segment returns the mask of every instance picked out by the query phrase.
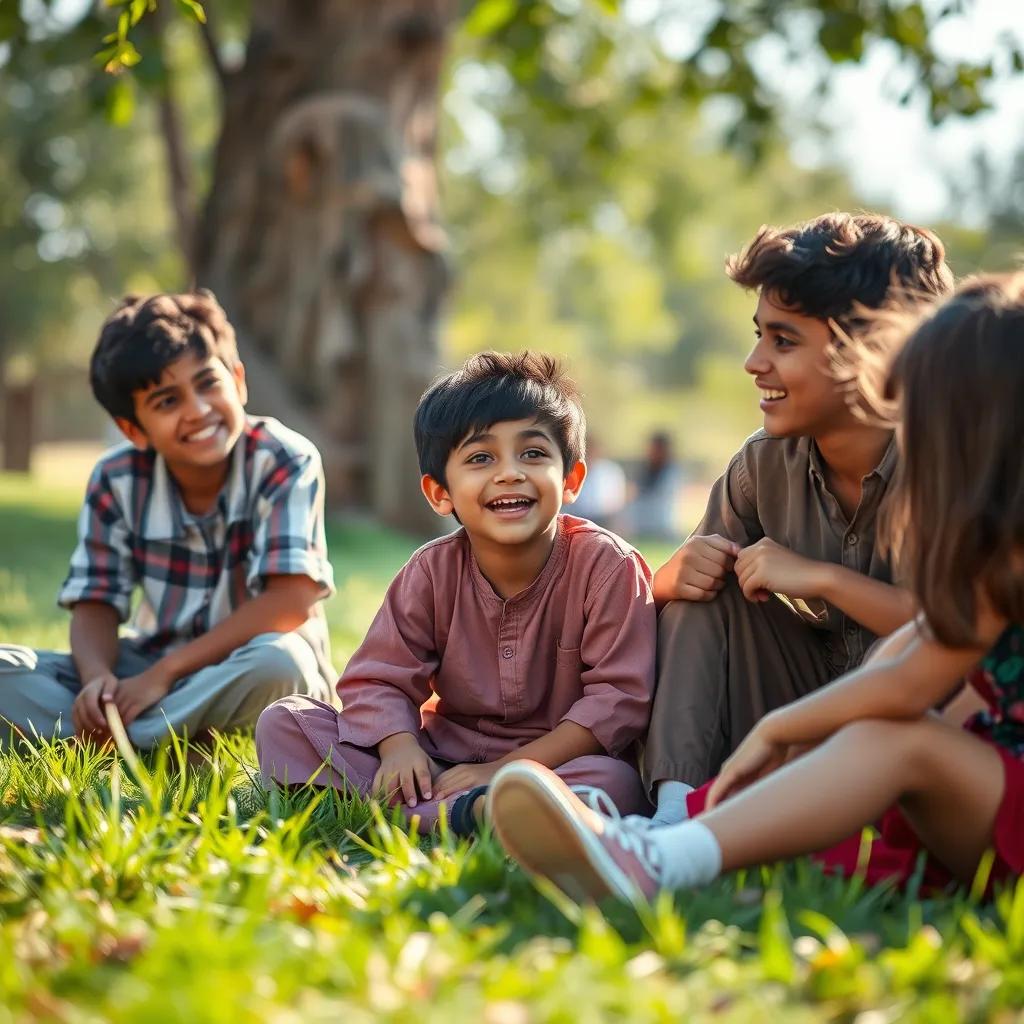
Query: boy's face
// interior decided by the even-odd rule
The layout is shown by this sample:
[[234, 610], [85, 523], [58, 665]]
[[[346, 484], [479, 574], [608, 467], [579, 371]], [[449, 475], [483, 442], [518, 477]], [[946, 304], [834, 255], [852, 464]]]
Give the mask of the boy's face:
[[533, 419], [497, 422], [483, 431], [466, 437], [449, 455], [445, 469], [447, 487], [427, 475], [421, 481], [423, 492], [434, 509], [441, 515], [456, 514], [471, 537], [501, 544], [517, 545], [528, 543], [549, 530], [563, 503], [574, 502], [586, 474], [585, 463], [579, 462], [564, 476], [562, 457], [551, 428]]
[[830, 370], [829, 353], [832, 342], [832, 333], [826, 321], [804, 315], [776, 303], [777, 297], [762, 291], [754, 317], [757, 339], [743, 366], [761, 392], [760, 407], [764, 414], [764, 429], [772, 436], [817, 436], [841, 426], [848, 426], [854, 419], [846, 398]]
[[240, 362], [231, 370], [216, 356], [201, 358], [189, 352], [166, 367], [157, 383], [133, 393], [137, 424], [119, 418], [116, 423], [128, 439], [140, 449], [151, 447], [166, 460], [169, 466], [195, 469], [217, 467], [227, 460], [245, 425], [244, 404], [247, 398], [244, 370]]

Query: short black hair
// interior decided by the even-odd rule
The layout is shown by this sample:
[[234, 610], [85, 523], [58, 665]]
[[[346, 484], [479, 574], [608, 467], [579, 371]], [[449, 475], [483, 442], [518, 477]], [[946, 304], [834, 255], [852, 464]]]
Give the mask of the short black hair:
[[567, 476], [575, 464], [584, 458], [586, 422], [576, 385], [565, 373], [559, 361], [547, 355], [530, 351], [515, 354], [490, 351], [471, 356], [460, 369], [435, 381], [421, 396], [414, 418], [414, 434], [421, 473], [429, 475], [447, 488], [445, 468], [450, 453], [469, 435], [499, 422], [533, 418], [551, 429], [563, 459], [563, 475]]
[[239, 362], [234, 329], [211, 291], [200, 289], [189, 293], [126, 296], [104, 323], [90, 361], [90, 382], [97, 401], [111, 416], [137, 423], [133, 393], [158, 383], [165, 368], [190, 352], [202, 360], [217, 355], [230, 370]]
[[880, 214], [833, 212], [787, 228], [762, 226], [748, 246], [726, 260], [727, 275], [742, 286], [778, 296], [781, 305], [820, 320], [834, 319], [846, 332], [854, 326], [856, 306], [878, 309], [894, 297], [890, 290], [916, 298], [943, 297], [951, 292], [954, 281], [941, 240], [932, 232]]

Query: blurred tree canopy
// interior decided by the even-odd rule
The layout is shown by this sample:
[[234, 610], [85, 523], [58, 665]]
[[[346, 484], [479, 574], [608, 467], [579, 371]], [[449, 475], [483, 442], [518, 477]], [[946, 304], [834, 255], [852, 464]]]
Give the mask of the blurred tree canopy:
[[[721, 260], [763, 220], [802, 217], [855, 199], [837, 172], [798, 169], [786, 155], [778, 95], [756, 50], [768, 38], [815, 72], [822, 89], [833, 64], [858, 60], [875, 41], [895, 47], [935, 120], [985, 108], [985, 83], [1023, 63], [1011, 40], [981, 63], [943, 61], [931, 46], [935, 25], [969, 5], [873, 0], [628, 0], [263, 0], [259, 2], [24, 0], [0, 7], [0, 127], [9, 143], [0, 157], [0, 244], [15, 257], [0, 265], [5, 310], [0, 361], [20, 350], [42, 366], [73, 341], [90, 340], [108, 299], [129, 289], [213, 286], [239, 329], [258, 409], [280, 415], [317, 440], [324, 452], [334, 500], [371, 507], [381, 518], [405, 525], [421, 523], [409, 426], [412, 403], [441, 364], [440, 321], [453, 279], [457, 287], [448, 333], [452, 355], [484, 347], [539, 346], [569, 354], [591, 398], [617, 433], [730, 416], [729, 388], [719, 386], [740, 349], [734, 327], [745, 299], [720, 275]], [[446, 154], [443, 183], [437, 180], [438, 149]]]

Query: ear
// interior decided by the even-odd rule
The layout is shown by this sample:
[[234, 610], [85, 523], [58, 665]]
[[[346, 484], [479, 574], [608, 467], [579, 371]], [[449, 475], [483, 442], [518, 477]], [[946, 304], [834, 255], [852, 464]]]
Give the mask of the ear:
[[148, 437], [143, 429], [137, 424], [130, 420], [116, 416], [114, 419], [115, 424], [128, 441], [130, 441], [135, 448], [141, 451], [145, 451], [151, 446]]
[[245, 406], [247, 402], [248, 396], [245, 369], [242, 361], [237, 361], [231, 371], [237, 387], [241, 404]]
[[570, 504], [575, 502], [582, 487], [587, 473], [586, 463], [582, 460], [576, 462], [567, 475], [564, 481], [562, 499], [563, 504]]
[[445, 516], [453, 514], [454, 510], [453, 502], [444, 486], [427, 473], [421, 477], [421, 490], [433, 510], [440, 516]]

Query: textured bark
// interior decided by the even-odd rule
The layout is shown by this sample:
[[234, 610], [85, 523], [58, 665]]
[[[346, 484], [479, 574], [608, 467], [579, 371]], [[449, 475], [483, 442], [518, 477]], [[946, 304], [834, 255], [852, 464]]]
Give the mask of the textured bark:
[[324, 454], [331, 503], [367, 508], [385, 522], [421, 530], [435, 525], [418, 494], [418, 473], [411, 438], [411, 416], [415, 400], [438, 369], [438, 318], [447, 283], [444, 234], [439, 225], [435, 165], [439, 77], [447, 36], [456, 9], [453, 0], [263, 0], [254, 6], [245, 66], [224, 76], [224, 115], [211, 192], [197, 241], [198, 280], [215, 290], [239, 328], [252, 385], [251, 408], [280, 416], [311, 435]]
[[36, 396], [36, 381], [23, 383], [8, 382], [2, 389], [3, 427], [3, 458], [2, 467], [5, 471], [26, 473], [30, 471], [34, 440]]

